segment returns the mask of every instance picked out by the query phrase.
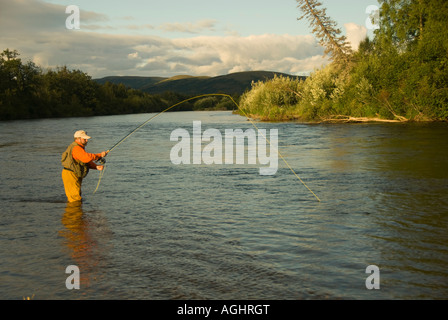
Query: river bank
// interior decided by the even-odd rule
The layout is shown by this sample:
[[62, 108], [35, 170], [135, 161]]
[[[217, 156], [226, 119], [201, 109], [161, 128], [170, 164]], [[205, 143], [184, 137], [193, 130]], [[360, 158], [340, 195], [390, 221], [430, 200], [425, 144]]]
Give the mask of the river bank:
[[378, 117], [357, 117], [346, 115], [337, 115], [325, 117], [321, 117], [320, 119], [307, 120], [302, 118], [298, 116], [292, 116], [277, 118], [274, 119], [256, 114], [246, 114], [238, 110], [233, 113], [249, 118], [254, 121], [265, 122], [296, 122], [306, 124], [318, 124], [323, 123], [328, 124], [335, 123], [333, 124], [352, 123], [444, 123], [448, 121], [444, 120], [433, 120], [425, 118], [419, 119], [407, 119], [403, 117], [396, 119], [386, 119]]

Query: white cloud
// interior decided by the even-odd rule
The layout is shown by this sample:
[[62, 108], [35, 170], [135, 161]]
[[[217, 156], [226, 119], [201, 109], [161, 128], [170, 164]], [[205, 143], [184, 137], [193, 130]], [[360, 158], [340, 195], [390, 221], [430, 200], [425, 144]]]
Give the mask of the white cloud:
[[[40, 32], [49, 32], [62, 31], [65, 27], [65, 22], [69, 15], [65, 13], [66, 6], [48, 3], [37, 0], [0, 0], [0, 29], [4, 34], [6, 29], [10, 35]], [[92, 22], [104, 22], [109, 20], [106, 15], [84, 10], [82, 13], [81, 23], [87, 26]]]
[[179, 39], [173, 40], [174, 45], [186, 53], [190, 52], [190, 68], [199, 74], [216, 75], [223, 72], [232, 72], [254, 70], [268, 70], [291, 73], [293, 69], [305, 73], [313, 70], [315, 66], [307, 66], [307, 69], [297, 70], [297, 64], [306, 65], [301, 62], [315, 55], [322, 56], [322, 50], [311, 36], [271, 35], [264, 35], [243, 37], [239, 36], [217, 37], [200, 37], [185, 39]]
[[347, 40], [351, 45], [353, 50], [357, 50], [361, 41], [365, 39], [367, 34], [367, 30], [365, 26], [358, 25], [354, 23], [345, 23], [344, 26], [346, 29], [346, 36]]
[[128, 58], [131, 59], [138, 59], [139, 53], [137, 52], [132, 53], [128, 54]]
[[208, 19], [204, 19], [206, 20], [201, 20], [194, 23], [189, 22], [185, 23], [168, 23], [162, 24], [159, 28], [164, 31], [171, 32], [175, 32], [194, 33], [196, 34], [205, 31], [213, 31], [215, 26], [216, 20]]
[[[81, 12], [81, 30], [69, 30], [65, 28], [65, 6], [27, 0], [9, 0], [7, 6], [3, 2], [0, 14], [0, 50], [17, 48], [23, 59], [30, 59], [44, 68], [66, 65], [70, 68], [78, 68], [95, 78], [111, 75], [170, 76], [178, 74], [202, 75], [215, 76], [240, 71], [265, 70], [296, 74], [305, 74], [328, 62], [322, 57], [323, 51], [312, 36], [266, 34], [262, 35], [242, 36], [235, 34], [228, 36], [200, 36], [172, 39], [146, 35], [108, 34], [90, 31], [107, 28], [109, 17], [93, 12]], [[196, 32], [203, 30], [213, 30], [216, 20], [202, 20], [195, 23], [169, 26], [173, 31]], [[136, 26], [128, 24], [128, 29], [146, 28], [157, 28], [150, 25]], [[352, 36], [360, 34], [362, 30], [354, 28], [348, 33]]]
[[[141, 61], [136, 69], [140, 71], [146, 70], [157, 71], [164, 74], [168, 69], [172, 72], [181, 72], [196, 75], [205, 75], [214, 76], [233, 72], [253, 70], [268, 70], [296, 74], [306, 74], [328, 61], [322, 57], [322, 48], [317, 45], [315, 39], [309, 36], [273, 35], [260, 35], [247, 37], [235, 36], [222, 37], [214, 36], [200, 36], [192, 38], [166, 39], [151, 43], [134, 47], [134, 56], [140, 57]], [[161, 69], [157, 69], [158, 64]]]

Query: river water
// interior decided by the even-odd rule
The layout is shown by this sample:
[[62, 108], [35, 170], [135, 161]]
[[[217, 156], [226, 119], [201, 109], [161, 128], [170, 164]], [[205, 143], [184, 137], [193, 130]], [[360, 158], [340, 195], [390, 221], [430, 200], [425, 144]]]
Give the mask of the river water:
[[[86, 149], [90, 152], [99, 152], [111, 146], [152, 115], [135, 115], [5, 122], [0, 123], [0, 215], [0, 299], [176, 299], [448, 299], [448, 124], [346, 124], [256, 123], [260, 129], [278, 129], [278, 147], [285, 160], [321, 201], [306, 188], [280, 158], [276, 175], [259, 175], [260, 164], [172, 164], [169, 154], [177, 142], [169, 140], [171, 133], [179, 127], [193, 133], [193, 121], [201, 121], [203, 130], [215, 128], [224, 134], [226, 129], [250, 129], [253, 125], [243, 117], [227, 112], [176, 112], [161, 115], [132, 135], [109, 154], [106, 168], [97, 192], [99, 171], [91, 171], [83, 183], [83, 206], [66, 205], [61, 176], [60, 155], [71, 142], [74, 131], [84, 129], [93, 137]], [[80, 289], [68, 290], [66, 268], [71, 265], [78, 266], [80, 274]], [[377, 265], [379, 273], [365, 273], [369, 265]], [[369, 277], [368, 283], [379, 284], [379, 289], [367, 289], [365, 280]]]

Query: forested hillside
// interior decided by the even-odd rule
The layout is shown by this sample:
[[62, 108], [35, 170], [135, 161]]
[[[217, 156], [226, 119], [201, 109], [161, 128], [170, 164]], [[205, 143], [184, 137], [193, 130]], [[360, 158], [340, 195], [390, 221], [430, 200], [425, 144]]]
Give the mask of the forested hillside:
[[[204, 77], [178, 76], [170, 78], [156, 77], [138, 77], [130, 76], [93, 79], [86, 73], [80, 70], [70, 70], [66, 66], [60, 67], [55, 70], [43, 70], [31, 61], [23, 62], [16, 50], [5, 49], [0, 55], [0, 120], [26, 119], [60, 117], [70, 117], [104, 115], [139, 113], [159, 112], [183, 100], [204, 94], [222, 93], [232, 95], [236, 102], [242, 93], [250, 88], [251, 82], [270, 79], [276, 76], [290, 76], [279, 73], [263, 71], [243, 72], [214, 77]], [[236, 108], [235, 104], [228, 98], [221, 96], [209, 96], [191, 100], [169, 111], [185, 110], [232, 110]], [[302, 79], [305, 77], [290, 77], [294, 79]]]
[[[44, 71], [31, 61], [22, 62], [17, 51], [6, 49], [0, 55], [0, 120], [28, 119], [60, 117], [77, 117], [103, 115], [159, 112], [192, 96], [173, 92], [165, 92], [158, 94], [151, 94], [132, 88], [121, 83], [117, 84], [106, 81], [102, 84], [95, 81], [87, 74], [79, 70], [70, 70], [65, 66], [52, 70]], [[220, 110], [235, 109], [234, 105], [227, 97], [207, 97], [189, 101], [170, 111], [186, 110], [203, 110], [207, 109]]]
[[250, 89], [252, 82], [264, 81], [269, 80], [277, 76], [281, 76], [304, 80], [307, 77], [301, 76], [293, 76], [278, 72], [264, 71], [245, 71], [212, 77], [208, 76], [196, 76], [180, 75], [168, 78], [158, 77], [111, 76], [94, 80], [102, 85], [108, 82], [119, 84], [121, 83], [132, 88], [141, 90], [151, 94], [161, 94], [167, 92], [175, 92], [180, 94], [191, 95], [222, 93], [233, 95], [240, 95]]

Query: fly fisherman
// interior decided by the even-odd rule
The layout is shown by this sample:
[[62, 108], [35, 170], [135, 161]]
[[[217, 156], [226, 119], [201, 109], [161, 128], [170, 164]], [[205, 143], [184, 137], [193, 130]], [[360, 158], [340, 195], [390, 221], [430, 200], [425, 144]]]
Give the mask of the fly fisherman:
[[68, 202], [82, 201], [81, 192], [81, 186], [83, 178], [85, 178], [89, 171], [89, 169], [94, 169], [102, 171], [105, 167], [102, 165], [98, 165], [92, 161], [99, 161], [106, 156], [109, 151], [104, 151], [97, 154], [88, 153], [84, 150], [88, 142], [91, 137], [87, 135], [85, 131], [81, 130], [74, 133], [74, 142], [70, 144], [62, 156], [61, 160], [63, 168], [62, 173], [62, 178]]

